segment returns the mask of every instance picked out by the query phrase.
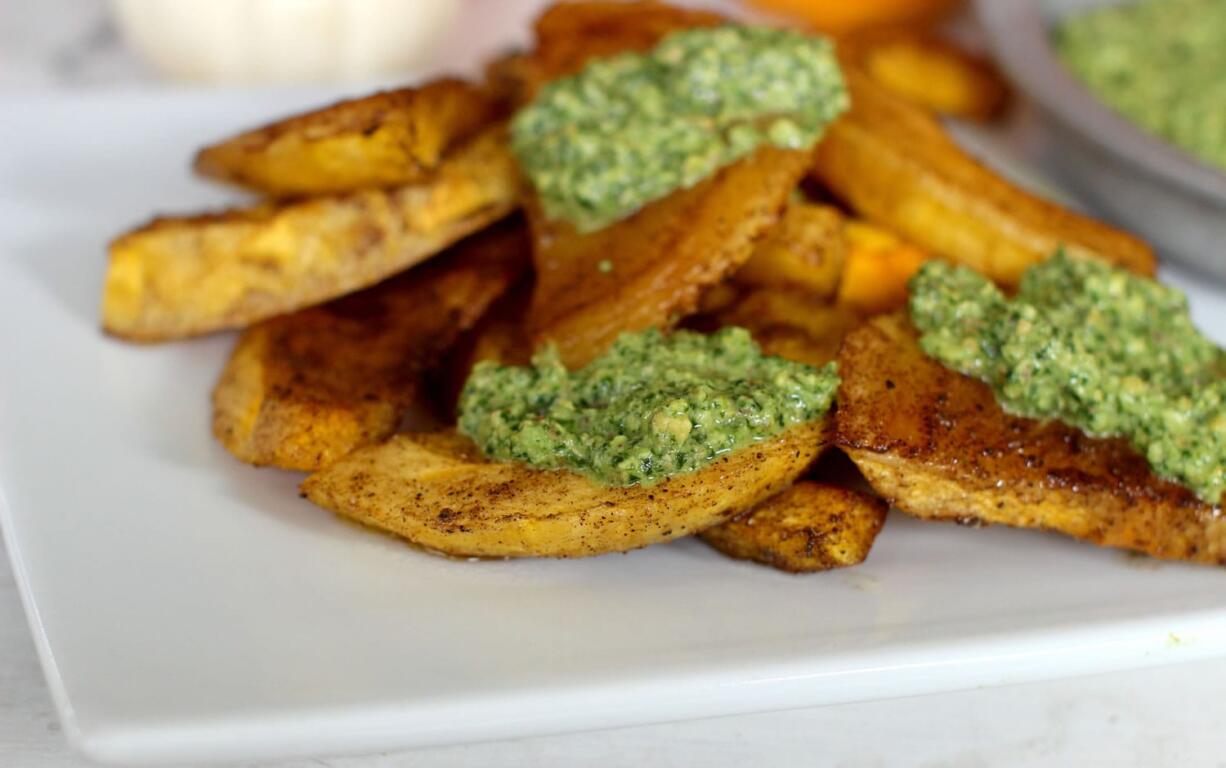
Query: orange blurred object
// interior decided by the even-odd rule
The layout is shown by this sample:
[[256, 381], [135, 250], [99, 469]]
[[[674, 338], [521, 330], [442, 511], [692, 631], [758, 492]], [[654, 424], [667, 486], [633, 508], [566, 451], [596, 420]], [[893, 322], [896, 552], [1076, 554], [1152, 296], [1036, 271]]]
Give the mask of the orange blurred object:
[[846, 247], [844, 269], [837, 297], [838, 303], [866, 314], [875, 314], [892, 311], [906, 305], [908, 294], [907, 282], [931, 256], [921, 249], [884, 230], [859, 220], [849, 220], [843, 228]]
[[839, 35], [867, 28], [928, 21], [938, 18], [950, 12], [962, 4], [962, 0], [749, 0], [750, 4], [767, 11], [777, 12], [803, 21], [824, 32]]

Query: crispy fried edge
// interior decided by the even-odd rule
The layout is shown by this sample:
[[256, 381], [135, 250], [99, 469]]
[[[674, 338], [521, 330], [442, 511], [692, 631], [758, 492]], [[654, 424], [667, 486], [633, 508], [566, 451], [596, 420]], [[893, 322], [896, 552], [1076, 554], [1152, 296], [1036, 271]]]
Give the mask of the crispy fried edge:
[[424, 182], [451, 150], [493, 121], [501, 110], [498, 100], [476, 85], [450, 77], [419, 86], [380, 92], [283, 119], [200, 149], [192, 166], [199, 175], [241, 186], [272, 197], [330, 194]]
[[884, 524], [888, 506], [882, 499], [860, 492], [810, 480], [802, 480], [740, 516], [699, 533], [700, 539], [731, 558], [754, 561], [781, 570], [794, 573], [817, 572], [859, 564], [866, 559], [874, 541]]
[[[535, 469], [515, 463], [485, 462], [472, 445], [458, 436], [395, 436], [389, 442], [357, 451], [303, 481], [301, 492], [317, 505], [433, 550], [457, 556], [508, 557], [580, 557], [633, 549], [685, 536], [727, 519], [784, 489], [814, 461], [827, 441], [828, 428], [826, 420], [796, 426], [771, 439], [734, 452], [695, 472], [670, 477], [650, 486], [608, 487], [571, 472]], [[423, 507], [432, 491], [441, 497], [435, 506]]]

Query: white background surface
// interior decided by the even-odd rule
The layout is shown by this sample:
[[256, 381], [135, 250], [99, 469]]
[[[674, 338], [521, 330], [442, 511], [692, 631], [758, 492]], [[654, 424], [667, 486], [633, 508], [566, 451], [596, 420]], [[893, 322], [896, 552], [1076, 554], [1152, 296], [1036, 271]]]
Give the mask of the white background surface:
[[[720, 765], [792, 764], [866, 766], [925, 765], [1226, 765], [1226, 699], [1220, 692], [1226, 677], [1226, 662], [1213, 662], [1047, 683], [845, 706], [413, 752], [374, 757], [302, 761], [280, 765], [371, 768], [375, 766], [548, 765]], [[46, 86], [142, 81], [148, 75], [116, 48], [93, 3], [58, 0], [37, 5], [31, 0], [3, 0], [3, 16], [22, 20], [26, 26], [0, 24], [0, 80], [7, 85]], [[84, 765], [63, 744], [24, 623], [7, 563], [0, 561], [0, 766], [32, 767]], [[514, 24], [531, 2], [497, 3], [498, 11], [481, 13], [486, 22], [465, 28], [475, 39], [496, 41], [490, 30]], [[492, 9], [492, 0], [474, 3]]]

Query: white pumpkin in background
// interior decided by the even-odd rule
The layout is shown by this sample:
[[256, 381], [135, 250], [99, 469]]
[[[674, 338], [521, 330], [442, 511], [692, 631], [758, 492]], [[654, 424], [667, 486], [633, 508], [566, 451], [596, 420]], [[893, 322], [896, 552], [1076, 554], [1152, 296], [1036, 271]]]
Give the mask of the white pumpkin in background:
[[115, 17], [128, 44], [165, 76], [177, 79], [216, 83], [305, 82], [364, 79], [413, 71], [429, 62], [457, 19], [461, 0], [112, 0]]

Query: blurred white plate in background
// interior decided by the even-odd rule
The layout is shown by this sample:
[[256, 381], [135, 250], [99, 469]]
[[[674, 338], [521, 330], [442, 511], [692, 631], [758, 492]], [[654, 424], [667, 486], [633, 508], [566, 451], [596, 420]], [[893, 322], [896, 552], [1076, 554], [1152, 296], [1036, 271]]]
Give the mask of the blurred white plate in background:
[[319, 82], [364, 80], [413, 71], [430, 62], [458, 19], [462, 0], [207, 0], [112, 0], [112, 10], [125, 41], [165, 76], [174, 79], [218, 83]]

